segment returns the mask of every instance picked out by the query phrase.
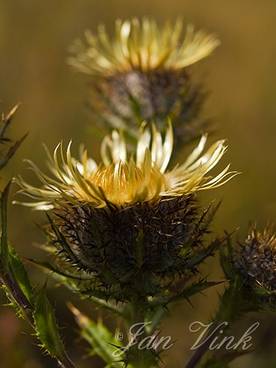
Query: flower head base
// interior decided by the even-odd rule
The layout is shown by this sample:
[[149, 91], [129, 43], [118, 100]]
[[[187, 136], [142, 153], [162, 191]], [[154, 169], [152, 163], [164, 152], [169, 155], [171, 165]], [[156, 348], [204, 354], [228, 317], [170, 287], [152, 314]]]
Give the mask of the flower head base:
[[271, 228], [267, 228], [261, 232], [254, 228], [253, 228], [248, 235], [246, 240], [240, 246], [240, 248], [236, 255], [234, 260], [236, 268], [240, 271], [245, 278], [247, 284], [264, 288], [268, 291], [276, 292], [276, 238], [275, 234]]
[[160, 132], [153, 126], [152, 133], [148, 127], [142, 127], [136, 150], [136, 155], [128, 157], [127, 144], [122, 134], [117, 131], [113, 131], [111, 136], [107, 136], [102, 142], [101, 153], [103, 162], [98, 166], [94, 160], [88, 158], [87, 151], [81, 149], [80, 162], [73, 158], [71, 154], [71, 142], [68, 146], [65, 155], [60, 144], [56, 149], [52, 158], [49, 154], [49, 161], [48, 165], [54, 177], [44, 174], [31, 162], [31, 166], [44, 186], [37, 188], [28, 184], [19, 177], [18, 182], [22, 189], [21, 191], [35, 200], [30, 205], [37, 209], [42, 210], [53, 209], [60, 201], [74, 204], [87, 203], [95, 207], [104, 207], [110, 204], [117, 206], [133, 205], [143, 202], [156, 201], [163, 198], [177, 197], [190, 194], [200, 190], [215, 188], [224, 184], [238, 173], [229, 171], [229, 165], [215, 177], [206, 176], [220, 160], [227, 148], [223, 141], [217, 141], [202, 155], [206, 142], [207, 137], [203, 136], [198, 145], [183, 164], [174, 166], [171, 170], [167, 170], [173, 148], [173, 136], [171, 124], [169, 123], [164, 140]]
[[72, 50], [76, 56], [70, 58], [69, 63], [80, 71], [92, 75], [107, 75], [111, 76], [115, 74], [128, 72], [134, 70], [146, 71], [160, 69], [182, 69], [208, 56], [219, 44], [218, 39], [213, 35], [208, 34], [202, 31], [195, 32], [193, 26], [188, 26], [185, 37], [182, 37], [183, 29], [183, 24], [181, 20], [178, 20], [175, 25], [168, 23], [162, 28], [157, 25], [155, 21], [144, 18], [142, 21], [135, 19], [125, 21], [117, 20], [115, 27], [115, 36], [112, 41], [108, 35], [104, 26], [99, 26], [97, 37], [89, 32], [86, 33], [87, 46], [80, 41], [76, 42]]
[[163, 296], [167, 298], [175, 296], [197, 273], [199, 264], [214, 252], [221, 243], [218, 239], [207, 246], [204, 241], [204, 235], [210, 232], [210, 223], [215, 213], [216, 208], [210, 207], [202, 211], [198, 206], [193, 195], [185, 196], [161, 200], [157, 202], [145, 202], [119, 208], [112, 206], [100, 208], [95, 208], [88, 204], [81, 204], [77, 206], [72, 204], [61, 205], [53, 210], [50, 225], [46, 229], [50, 245], [49, 249], [54, 248], [53, 264], [58, 271], [68, 275], [74, 280], [78, 280], [74, 285], [75, 290], [85, 295], [99, 296], [103, 298], [127, 301], [138, 295], [143, 299], [149, 296]]

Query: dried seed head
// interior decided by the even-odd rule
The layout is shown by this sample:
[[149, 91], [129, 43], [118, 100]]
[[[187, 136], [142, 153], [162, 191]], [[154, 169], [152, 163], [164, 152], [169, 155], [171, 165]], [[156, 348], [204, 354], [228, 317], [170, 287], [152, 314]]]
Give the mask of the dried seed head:
[[241, 244], [239, 249], [234, 258], [235, 265], [245, 278], [247, 283], [252, 284], [257, 284], [256, 283], [270, 291], [276, 291], [276, 238], [274, 233], [271, 228], [266, 228], [264, 231], [260, 232], [253, 228], [248, 235], [246, 240]]

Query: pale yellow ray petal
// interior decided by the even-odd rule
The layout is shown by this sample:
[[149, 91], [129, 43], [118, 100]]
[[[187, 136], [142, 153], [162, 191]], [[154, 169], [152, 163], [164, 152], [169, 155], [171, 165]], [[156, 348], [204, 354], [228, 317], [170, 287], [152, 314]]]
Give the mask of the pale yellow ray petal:
[[150, 146], [151, 136], [150, 130], [144, 126], [143, 125], [141, 132], [141, 134], [137, 143], [136, 156], [136, 163], [139, 168], [144, 161], [145, 157], [145, 153], [147, 149], [149, 149]]
[[198, 145], [197, 146], [188, 157], [185, 161], [183, 165], [180, 166], [185, 169], [195, 162], [201, 154], [203, 151], [205, 147], [208, 135], [206, 134], [204, 134], [201, 138]]
[[168, 123], [168, 127], [167, 127], [165, 139], [163, 144], [162, 153], [162, 159], [160, 165], [160, 169], [161, 173], [164, 173], [167, 168], [168, 165], [171, 158], [172, 153], [173, 149], [173, 130], [172, 125], [170, 120]]

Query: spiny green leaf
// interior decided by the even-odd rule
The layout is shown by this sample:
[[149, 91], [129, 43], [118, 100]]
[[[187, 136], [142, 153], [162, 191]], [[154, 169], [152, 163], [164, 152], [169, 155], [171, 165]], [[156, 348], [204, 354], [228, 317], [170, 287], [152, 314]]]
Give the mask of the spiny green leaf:
[[236, 321], [241, 318], [242, 315], [251, 311], [256, 311], [260, 309], [260, 305], [256, 296], [253, 291], [245, 287], [241, 279], [238, 274], [235, 279], [230, 281], [229, 286], [225, 290], [223, 294], [220, 298], [220, 302], [218, 311], [214, 319], [220, 321], [226, 321], [230, 323]]
[[4, 284], [3, 283], [0, 287], [3, 291], [8, 301], [8, 303], [3, 304], [0, 306], [11, 308], [13, 308], [15, 312], [17, 317], [20, 318], [24, 318], [24, 316], [21, 309], [18, 304], [14, 299], [8, 287]]
[[4, 168], [10, 160], [14, 155], [25, 139], [27, 138], [28, 134], [25, 134], [24, 136], [13, 144], [14, 145], [10, 147], [8, 151], [5, 155], [5, 156], [0, 159], [0, 169]]
[[224, 241], [224, 240], [219, 239], [215, 239], [210, 245], [201, 251], [200, 251], [187, 262], [186, 267], [190, 269], [192, 269], [196, 266], [202, 263], [205, 259], [214, 254], [215, 251], [218, 250], [221, 245]]
[[208, 281], [204, 279], [198, 282], [194, 283], [187, 287], [177, 295], [171, 298], [169, 302], [173, 302], [176, 301], [183, 299], [189, 300], [189, 298], [196, 294], [200, 293], [207, 289], [211, 287], [216, 286], [224, 282], [225, 281]]
[[18, 109], [20, 105], [21, 104], [17, 104], [6, 114], [2, 114], [2, 119], [1, 123], [2, 123], [0, 127], [0, 141], [5, 139], [7, 140], [9, 139], [5, 138], [5, 134], [12, 121], [13, 117]]
[[74, 280], [81, 281], [85, 281], [92, 280], [94, 279], [90, 276], [80, 276], [72, 274], [59, 270], [54, 266], [48, 262], [40, 261], [28, 258], [27, 259], [28, 261], [43, 269], [45, 271], [51, 272], [60, 276], [64, 278], [68, 278]]
[[114, 357], [114, 352], [120, 348], [121, 344], [113, 335], [108, 329], [108, 328], [103, 325], [102, 321], [95, 322], [90, 319], [73, 306], [70, 306], [71, 311], [72, 311], [81, 330], [81, 334], [85, 340], [89, 343], [92, 349], [90, 354], [97, 354], [106, 362], [108, 366], [115, 368], [123, 368], [123, 363], [115, 360], [119, 358]]
[[[6, 132], [12, 121], [13, 117], [17, 110], [19, 106], [19, 104], [15, 106], [14, 106], [7, 115], [3, 114], [2, 113], [2, 117], [0, 127], [0, 143], [7, 144], [5, 143], [10, 143], [10, 139], [5, 136]], [[13, 145], [9, 147], [6, 153], [1, 156], [0, 161], [0, 169], [4, 168], [20, 146], [27, 136], [27, 134], [20, 139], [21, 140], [16, 141]]]
[[1, 242], [1, 247], [0, 251], [1, 259], [1, 266], [3, 270], [7, 270], [8, 264], [8, 252], [9, 254], [8, 245], [8, 241], [7, 230], [8, 232], [7, 225], [7, 215], [8, 199], [11, 183], [10, 181], [5, 188], [2, 194], [1, 199], [1, 225], [2, 229]]
[[2, 226], [1, 245], [0, 252], [1, 256], [0, 261], [0, 266], [2, 282], [5, 284], [6, 288], [5, 288], [8, 299], [15, 305], [24, 312], [29, 313], [31, 307], [32, 293], [31, 285], [24, 267], [12, 246], [8, 244], [7, 225], [7, 208], [9, 191], [11, 182], [10, 184], [9, 182], [1, 196], [1, 222]]
[[32, 303], [33, 296], [33, 292], [31, 284], [28, 275], [24, 266], [20, 259], [13, 248], [9, 246], [9, 268], [13, 278], [17, 283], [20, 289], [23, 293], [29, 302]]
[[41, 342], [42, 346], [51, 356], [62, 360], [64, 356], [66, 356], [63, 343], [59, 333], [59, 330], [57, 325], [55, 316], [54, 311], [47, 297], [45, 292], [45, 288], [41, 289], [35, 297], [35, 307], [34, 314], [35, 328], [38, 337]]

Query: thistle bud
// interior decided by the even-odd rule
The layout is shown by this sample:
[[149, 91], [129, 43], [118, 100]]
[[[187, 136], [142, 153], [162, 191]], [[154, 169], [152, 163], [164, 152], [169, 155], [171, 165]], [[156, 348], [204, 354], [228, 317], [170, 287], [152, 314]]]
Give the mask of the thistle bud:
[[234, 260], [236, 268], [243, 276], [245, 281], [248, 285], [257, 285], [271, 292], [276, 292], [276, 238], [274, 233], [270, 227], [262, 231], [258, 231], [255, 227], [249, 233], [245, 241], [241, 243]]

